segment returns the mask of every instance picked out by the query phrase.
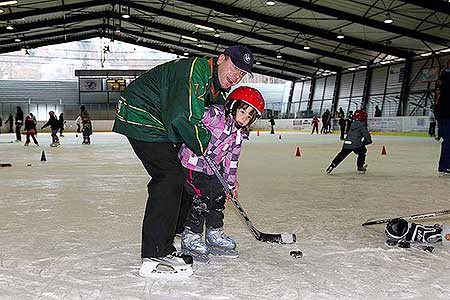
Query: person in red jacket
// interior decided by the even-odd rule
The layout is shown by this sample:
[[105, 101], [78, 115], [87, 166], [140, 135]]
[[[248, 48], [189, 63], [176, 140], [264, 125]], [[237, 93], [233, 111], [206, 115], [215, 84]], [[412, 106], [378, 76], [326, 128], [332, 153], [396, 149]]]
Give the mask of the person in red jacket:
[[32, 116], [30, 115], [28, 115], [25, 119], [26, 140], [24, 146], [28, 146], [30, 142], [30, 135], [36, 145], [39, 146], [39, 144], [35, 136], [36, 134], [36, 124]]
[[318, 134], [319, 134], [318, 128], [320, 120], [319, 122], [319, 120], [317, 116], [318, 115], [314, 115], [313, 119], [312, 120], [312, 127], [313, 125], [312, 129], [311, 134], [313, 134], [315, 130], [317, 135]]

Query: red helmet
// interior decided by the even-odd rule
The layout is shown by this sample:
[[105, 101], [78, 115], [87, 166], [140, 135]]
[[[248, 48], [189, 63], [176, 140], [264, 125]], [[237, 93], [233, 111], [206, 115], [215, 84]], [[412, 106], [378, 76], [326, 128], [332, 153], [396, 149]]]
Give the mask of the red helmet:
[[53, 111], [49, 111], [49, 115], [54, 115], [56, 113]]
[[255, 109], [260, 118], [264, 110], [265, 102], [262, 95], [258, 90], [251, 87], [246, 86], [242, 86], [237, 88], [230, 93], [227, 98], [227, 107], [231, 110], [236, 102], [234, 102], [239, 100], [249, 105]]
[[358, 121], [366, 121], [368, 116], [366, 112], [363, 110], [356, 110], [354, 114], [354, 119]]

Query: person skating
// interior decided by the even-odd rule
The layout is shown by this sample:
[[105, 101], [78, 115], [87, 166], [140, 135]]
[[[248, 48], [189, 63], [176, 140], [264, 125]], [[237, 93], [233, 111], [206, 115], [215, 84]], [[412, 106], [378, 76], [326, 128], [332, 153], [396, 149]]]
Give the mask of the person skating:
[[274, 118], [271, 114], [269, 121], [271, 128], [270, 134], [275, 134], [274, 130], [275, 122]]
[[24, 146], [28, 146], [30, 142], [30, 135], [36, 145], [39, 146], [39, 144], [35, 136], [36, 134], [36, 123], [34, 120], [32, 115], [30, 114], [25, 118], [25, 122], [26, 140]]
[[24, 120], [24, 114], [22, 108], [19, 106], [17, 106], [17, 109], [15, 118], [15, 122], [16, 128], [15, 126], [16, 138], [16, 142], [18, 142], [22, 141], [21, 134], [21, 127], [23, 126]]
[[366, 171], [367, 166], [365, 163], [367, 149], [366, 146], [372, 143], [371, 136], [367, 128], [367, 113], [363, 110], [356, 110], [354, 114], [354, 120], [351, 125], [350, 129], [344, 141], [343, 146], [341, 150], [336, 156], [326, 170], [327, 174], [330, 174], [352, 151], [358, 155], [357, 160], [357, 170], [362, 173]]
[[49, 120], [40, 128], [43, 129], [49, 126], [50, 126], [51, 130], [52, 143], [49, 145], [52, 147], [56, 147], [60, 145], [59, 139], [57, 135], [59, 127], [59, 122], [56, 116], [54, 111], [50, 111], [49, 114]]
[[[226, 195], [220, 182], [210, 168], [202, 155], [197, 155], [185, 145], [183, 144], [179, 153], [179, 157], [186, 173], [185, 189], [188, 194], [192, 196], [192, 205], [186, 221], [181, 243], [182, 250], [203, 262], [209, 262], [208, 254], [232, 257], [238, 257], [239, 253], [236, 249], [236, 242], [224, 233], [223, 229], [224, 209], [225, 199], [230, 196], [237, 197], [238, 188], [237, 171], [239, 157], [243, 140], [248, 139], [249, 127], [256, 119], [260, 117], [264, 109], [264, 99], [259, 91], [250, 87], [243, 86], [234, 90], [227, 98], [225, 106], [219, 105], [212, 105], [205, 109], [205, 113], [202, 122], [210, 132], [212, 136], [206, 151], [211, 159], [222, 168], [224, 178], [234, 195]], [[206, 227], [205, 242], [203, 239], [204, 225]]]
[[450, 176], [450, 58], [447, 62], [446, 67], [442, 71], [439, 76], [435, 86], [436, 100], [435, 107], [436, 105], [436, 116], [438, 123], [438, 137], [442, 138], [441, 147], [441, 151], [439, 160], [438, 165], [438, 169], [439, 175], [444, 176]]
[[58, 120], [59, 122], [59, 129], [60, 137], [64, 137], [63, 132], [65, 128], [65, 125], [66, 121], [64, 119], [64, 113], [61, 113], [59, 116]]
[[208, 144], [211, 135], [201, 122], [205, 106], [224, 103], [224, 93], [240, 82], [247, 73], [251, 73], [254, 58], [252, 52], [244, 46], [236, 45], [228, 48], [217, 57], [208, 59], [196, 57], [171, 61], [153, 68], [133, 81], [121, 95], [114, 124], [113, 131], [127, 136], [134, 151], [143, 164], [147, 172], [152, 178], [148, 185], [148, 196], [142, 228], [142, 244], [141, 251], [142, 265], [139, 271], [141, 277], [186, 277], [192, 275], [192, 257], [180, 254], [173, 245], [178, 219], [184, 223], [184, 217], [178, 218], [183, 190], [183, 170], [178, 155], [179, 146], [184, 143], [197, 155], [203, 154]]
[[346, 126], [345, 114], [342, 108], [342, 107], [339, 108], [338, 117], [338, 122], [340, 129], [340, 140], [344, 140], [345, 136], [345, 124]]
[[320, 122], [317, 116], [318, 115], [314, 115], [313, 119], [312, 120], [312, 124], [313, 128], [312, 126], [311, 136], [315, 130], [317, 135], [319, 133], [318, 129], [319, 125], [319, 121]]
[[87, 110], [83, 104], [80, 108], [80, 114], [82, 125], [82, 130], [83, 140], [82, 144], [90, 144], [91, 142], [90, 137], [92, 134], [92, 124], [90, 116]]
[[7, 132], [12, 133], [14, 132], [13, 127], [14, 123], [14, 119], [12, 113], [10, 113], [6, 121], [5, 120], [5, 124], [9, 123], [9, 131]]

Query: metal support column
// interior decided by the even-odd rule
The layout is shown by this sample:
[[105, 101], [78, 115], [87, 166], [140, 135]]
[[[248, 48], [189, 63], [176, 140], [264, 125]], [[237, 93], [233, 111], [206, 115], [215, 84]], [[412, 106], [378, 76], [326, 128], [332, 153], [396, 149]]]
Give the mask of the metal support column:
[[332, 114], [334, 115], [337, 110], [339, 103], [339, 97], [340, 85], [341, 81], [342, 73], [340, 70], [338, 73], [337, 71], [336, 77], [333, 94], [332, 107]]
[[287, 118], [289, 118], [289, 116], [291, 108], [293, 95], [295, 84], [295, 82], [293, 81], [291, 81], [292, 83], [290, 90], [289, 95], [287, 106], [286, 113]]
[[316, 79], [314, 76], [311, 80], [310, 91], [308, 97], [308, 104], [307, 108], [308, 114], [312, 111], [312, 107], [314, 91], [315, 89]]
[[370, 85], [371, 80], [373, 71], [373, 70], [370, 65], [367, 69], [366, 74], [364, 86], [363, 91], [362, 103], [361, 104], [363, 110], [367, 111], [367, 106], [369, 101]]
[[402, 84], [399, 102], [397, 114], [397, 116], [405, 116], [407, 113], [408, 104], [409, 88], [409, 84], [411, 72], [412, 63], [411, 59], [406, 59], [405, 64], [404, 70], [402, 78]]

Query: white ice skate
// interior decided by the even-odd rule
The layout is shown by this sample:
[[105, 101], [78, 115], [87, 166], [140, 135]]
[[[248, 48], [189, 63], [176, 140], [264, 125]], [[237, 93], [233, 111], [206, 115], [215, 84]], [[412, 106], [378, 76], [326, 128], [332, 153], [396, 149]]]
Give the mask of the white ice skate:
[[50, 147], [57, 147], [61, 144], [58, 142], [54, 142], [50, 144]]
[[231, 258], [235, 258], [239, 257], [239, 251], [236, 250], [236, 245], [235, 241], [224, 233], [223, 228], [208, 228], [206, 234], [206, 244], [209, 248], [209, 253], [212, 255], [226, 257]]
[[369, 165], [365, 164], [364, 163], [363, 167], [361, 167], [357, 168], [358, 173], [361, 174], [365, 174], [366, 170], [367, 172], [367, 166]]
[[195, 261], [203, 263], [209, 263], [210, 259], [208, 255], [209, 253], [209, 249], [207, 245], [203, 242], [201, 234], [195, 233], [186, 228], [182, 233], [181, 242], [181, 251], [186, 254], [191, 255]]
[[140, 276], [145, 278], [170, 279], [177, 279], [189, 277], [193, 274], [192, 263], [192, 257], [182, 254], [176, 252], [171, 255], [168, 255], [164, 257], [152, 258], [143, 258], [142, 264], [139, 271]]

